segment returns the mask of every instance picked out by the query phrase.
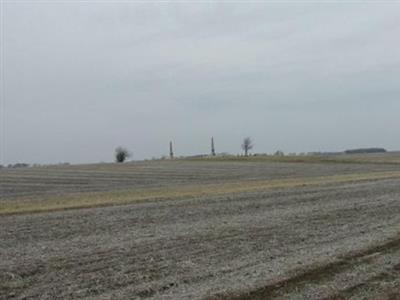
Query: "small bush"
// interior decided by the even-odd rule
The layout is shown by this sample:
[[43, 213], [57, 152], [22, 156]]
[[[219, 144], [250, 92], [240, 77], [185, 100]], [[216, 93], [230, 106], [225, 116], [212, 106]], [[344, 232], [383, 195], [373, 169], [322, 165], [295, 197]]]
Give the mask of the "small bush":
[[127, 149], [123, 147], [120, 146], [115, 149], [115, 158], [116, 162], [121, 163], [123, 163], [126, 159], [130, 157], [131, 155]]

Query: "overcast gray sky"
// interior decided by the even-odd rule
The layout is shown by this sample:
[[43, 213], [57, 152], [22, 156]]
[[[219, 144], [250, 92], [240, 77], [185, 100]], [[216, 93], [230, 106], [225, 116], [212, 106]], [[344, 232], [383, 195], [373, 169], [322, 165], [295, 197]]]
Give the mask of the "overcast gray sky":
[[168, 154], [170, 140], [174, 141], [176, 155], [186, 155], [209, 152], [210, 137], [214, 135], [217, 152], [239, 153], [242, 137], [251, 136], [255, 143], [254, 152], [271, 152], [280, 149], [286, 152], [331, 151], [357, 147], [381, 146], [394, 150], [400, 147], [400, 1], [350, 2], [339, 1], [322, 4], [315, 2], [223, 2], [193, 2], [143, 3], [107, 1], [98, 2], [86, 1], [2, 1], [1, 12], [2, 85], [1, 160], [3, 164], [18, 162], [40, 163], [112, 161], [115, 146], [122, 145], [132, 150], [135, 160]]

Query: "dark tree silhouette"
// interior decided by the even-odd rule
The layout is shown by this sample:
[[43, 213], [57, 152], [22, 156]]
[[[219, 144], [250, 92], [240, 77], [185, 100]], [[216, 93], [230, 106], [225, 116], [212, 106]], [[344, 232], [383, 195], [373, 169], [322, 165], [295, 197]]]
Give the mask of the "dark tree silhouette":
[[123, 163], [126, 159], [130, 157], [131, 155], [127, 149], [123, 147], [120, 146], [115, 149], [115, 156], [116, 162], [121, 163]]
[[170, 159], [173, 159], [174, 158], [173, 145], [172, 141], [170, 141]]
[[248, 156], [248, 151], [252, 149], [253, 147], [254, 146], [252, 141], [250, 137], [245, 137], [243, 141], [242, 148], [245, 152], [245, 156]]

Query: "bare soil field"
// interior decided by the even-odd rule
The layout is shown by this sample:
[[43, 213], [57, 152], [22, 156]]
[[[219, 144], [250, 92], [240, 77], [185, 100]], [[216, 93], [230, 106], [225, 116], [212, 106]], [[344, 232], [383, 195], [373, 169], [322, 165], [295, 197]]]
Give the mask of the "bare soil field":
[[400, 299], [400, 166], [396, 163], [297, 163], [265, 161], [192, 161], [178, 160], [130, 163], [121, 165], [107, 164], [0, 170], [0, 299]]

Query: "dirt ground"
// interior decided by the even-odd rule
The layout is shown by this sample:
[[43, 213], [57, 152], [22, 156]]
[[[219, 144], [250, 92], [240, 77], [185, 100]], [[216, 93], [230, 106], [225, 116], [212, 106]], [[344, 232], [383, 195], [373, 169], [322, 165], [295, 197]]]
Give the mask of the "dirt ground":
[[136, 188], [137, 189], [155, 187], [176, 186], [244, 181], [281, 179], [361, 173], [377, 171], [400, 170], [400, 164], [345, 164], [327, 163], [323, 164], [315, 163], [286, 163], [247, 161], [178, 161], [158, 161], [138, 162], [122, 164], [102, 164], [12, 169], [0, 169], [0, 203], [9, 200], [24, 198], [36, 198], [40, 199], [46, 196], [58, 196], [73, 193], [110, 191]]
[[[160, 199], [122, 205], [47, 212], [0, 215], [0, 299], [400, 299], [400, 177], [387, 178], [265, 190], [205, 195], [183, 199]], [[221, 183], [230, 182], [328, 176], [340, 174], [360, 174], [400, 170], [399, 165], [359, 164], [310, 164], [258, 162], [145, 162], [120, 166], [102, 165], [14, 170], [1, 170], [2, 179], [0, 204], [31, 197], [55, 196], [86, 191], [102, 191], [136, 187], [183, 186], [188, 184]]]

